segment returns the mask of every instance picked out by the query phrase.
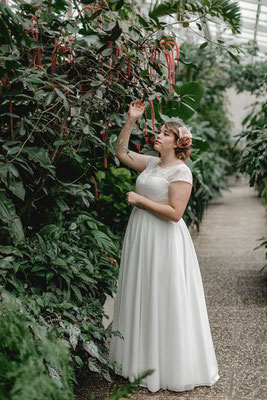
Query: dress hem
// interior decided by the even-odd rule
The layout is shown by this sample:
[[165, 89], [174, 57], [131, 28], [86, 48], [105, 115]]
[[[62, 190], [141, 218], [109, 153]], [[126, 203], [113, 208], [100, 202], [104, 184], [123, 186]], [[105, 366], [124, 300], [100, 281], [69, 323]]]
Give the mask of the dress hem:
[[[192, 390], [197, 387], [202, 386], [207, 386], [211, 387], [213, 385], [220, 379], [220, 376], [217, 372], [216, 375], [212, 378], [210, 383], [205, 383], [191, 384], [193, 385], [188, 388], [180, 389], [174, 389], [167, 387], [159, 387], [158, 389], [154, 390], [149, 389], [147, 385], [139, 383], [138, 386], [140, 386], [146, 388], [151, 392], [154, 393], [162, 389], [165, 390], [179, 392], [188, 391]], [[129, 377], [118, 372], [114, 372], [117, 374], [124, 377], [124, 378], [129, 379]]]

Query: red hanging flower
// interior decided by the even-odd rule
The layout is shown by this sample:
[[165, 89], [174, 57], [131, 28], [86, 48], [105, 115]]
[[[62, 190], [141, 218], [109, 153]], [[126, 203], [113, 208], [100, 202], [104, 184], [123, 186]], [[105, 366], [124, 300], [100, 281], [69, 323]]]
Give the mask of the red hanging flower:
[[94, 181], [95, 191], [95, 195], [97, 201], [98, 199], [98, 192], [97, 183], [95, 177], [92, 177], [92, 178]]
[[139, 153], [141, 152], [141, 145], [140, 144], [136, 144], [136, 147]]
[[151, 113], [152, 125], [152, 129], [155, 133], [155, 116], [153, 102], [152, 100], [149, 100], [149, 102], [151, 106]]

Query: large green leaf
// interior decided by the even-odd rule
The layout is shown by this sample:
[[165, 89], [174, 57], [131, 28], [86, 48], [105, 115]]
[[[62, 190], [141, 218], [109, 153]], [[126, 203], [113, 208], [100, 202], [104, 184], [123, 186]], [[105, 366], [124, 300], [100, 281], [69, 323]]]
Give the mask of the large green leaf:
[[17, 216], [14, 204], [12, 203], [11, 199], [8, 198], [5, 193], [4, 190], [0, 190], [0, 219], [5, 223], [8, 225], [10, 232], [16, 243], [24, 239], [24, 233], [20, 218]]
[[27, 46], [30, 46], [32, 42], [29, 36], [25, 32], [23, 28], [22, 19], [17, 15], [13, 13], [12, 9], [8, 6], [0, 3], [0, 35], [4, 40], [4, 44], [9, 44], [12, 48], [15, 40], [19, 46], [23, 42], [22, 39], [24, 40]]
[[0, 178], [4, 183], [9, 190], [16, 196], [22, 200], [24, 200], [25, 196], [25, 190], [22, 181], [18, 179], [15, 178], [20, 176], [17, 170], [12, 164], [8, 163], [0, 162]]
[[38, 163], [44, 168], [49, 170], [52, 172], [54, 172], [54, 167], [51, 163], [50, 159], [47, 152], [44, 148], [40, 147], [29, 147], [25, 146], [22, 151], [22, 152], [27, 154], [29, 158], [30, 159]]
[[196, 110], [203, 95], [203, 89], [199, 83], [195, 82], [189, 82], [184, 84], [180, 87], [176, 85], [173, 85], [175, 91], [180, 97], [180, 102], [177, 102], [174, 107], [177, 112], [177, 114], [181, 119], [186, 120], [192, 116]]
[[99, 247], [113, 254], [117, 252], [117, 249], [110, 237], [108, 236], [103, 232], [96, 230], [92, 230], [91, 234], [92, 234], [97, 243]]
[[175, 13], [177, 12], [177, 5], [174, 5], [169, 2], [165, 2], [158, 4], [158, 1], [156, 1], [156, 2], [153, 6], [153, 7], [149, 12], [149, 17], [153, 18], [157, 17], [166, 16], [166, 15], [171, 16]]

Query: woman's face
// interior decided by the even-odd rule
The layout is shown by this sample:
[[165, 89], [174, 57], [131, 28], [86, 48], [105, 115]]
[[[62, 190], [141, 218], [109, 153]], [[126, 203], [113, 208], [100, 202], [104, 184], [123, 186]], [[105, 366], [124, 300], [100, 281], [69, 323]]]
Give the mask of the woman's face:
[[175, 136], [172, 132], [168, 131], [166, 127], [163, 125], [160, 130], [155, 139], [154, 145], [154, 149], [162, 154], [166, 154], [170, 152], [173, 152], [175, 147], [177, 147], [176, 143], [175, 142]]

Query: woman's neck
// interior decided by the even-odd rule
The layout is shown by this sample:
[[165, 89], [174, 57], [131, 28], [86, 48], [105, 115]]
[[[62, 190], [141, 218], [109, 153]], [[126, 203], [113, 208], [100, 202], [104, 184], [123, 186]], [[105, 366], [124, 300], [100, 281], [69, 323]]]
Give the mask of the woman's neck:
[[159, 157], [161, 158], [161, 163], [160, 161], [161, 166], [165, 166], [172, 165], [184, 162], [182, 160], [178, 160], [178, 159], [175, 155], [171, 154], [163, 154]]

